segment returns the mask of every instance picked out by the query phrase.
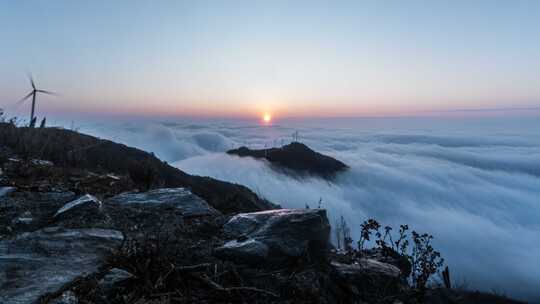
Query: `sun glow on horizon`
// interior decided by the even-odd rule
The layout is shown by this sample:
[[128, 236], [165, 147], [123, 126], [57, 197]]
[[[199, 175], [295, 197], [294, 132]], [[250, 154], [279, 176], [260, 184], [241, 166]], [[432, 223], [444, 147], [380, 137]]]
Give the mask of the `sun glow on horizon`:
[[267, 113], [263, 114], [263, 115], [262, 119], [264, 123], [269, 124], [271, 122], [272, 118], [271, 114], [270, 113]]

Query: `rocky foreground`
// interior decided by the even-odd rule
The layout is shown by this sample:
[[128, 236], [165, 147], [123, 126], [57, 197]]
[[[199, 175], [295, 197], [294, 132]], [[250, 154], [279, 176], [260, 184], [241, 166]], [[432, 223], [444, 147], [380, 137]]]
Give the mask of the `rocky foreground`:
[[[243, 187], [206, 178], [190, 176], [159, 161], [147, 153], [124, 146], [63, 130], [33, 130], [3, 126], [20, 139], [0, 137], [0, 294], [0, 303], [312, 303], [457, 303], [518, 303], [500, 297], [441, 288], [419, 289], [409, 285], [407, 278], [412, 267], [398, 255], [375, 249], [354, 255], [334, 250], [329, 241], [331, 228], [324, 209], [283, 209], [259, 198]], [[138, 156], [142, 172], [129, 167], [134, 155]], [[63, 136], [63, 146], [52, 148], [46, 147]], [[78, 150], [77, 162], [64, 160]]]

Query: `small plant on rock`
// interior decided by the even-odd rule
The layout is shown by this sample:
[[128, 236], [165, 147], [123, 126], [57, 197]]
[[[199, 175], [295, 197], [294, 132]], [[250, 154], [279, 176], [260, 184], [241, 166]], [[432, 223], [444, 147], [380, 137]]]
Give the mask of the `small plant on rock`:
[[408, 225], [400, 225], [399, 236], [397, 240], [393, 243], [393, 249], [397, 252], [402, 255], [406, 255], [407, 250], [409, 243], [408, 239], [407, 238], [407, 232], [409, 228]]
[[353, 244], [352, 246], [353, 241], [350, 234], [350, 229], [347, 224], [343, 216], [341, 216], [339, 221], [336, 220], [336, 226], [335, 230], [337, 245], [338, 245], [338, 249], [342, 249], [347, 253], [352, 253], [353, 251]]
[[[384, 226], [384, 233], [380, 231], [381, 226], [375, 219], [368, 219], [361, 224], [361, 229], [360, 238], [358, 242], [358, 255], [363, 257], [366, 243], [372, 241], [372, 236], [376, 237], [375, 242], [375, 249], [380, 249], [384, 256], [393, 256], [398, 255], [407, 259], [410, 264], [410, 275], [409, 279], [412, 286], [417, 289], [424, 290], [432, 275], [438, 272], [444, 263], [444, 260], [439, 252], [434, 249], [432, 245], [433, 236], [428, 234], [420, 234], [413, 230], [410, 236], [408, 233], [409, 229], [408, 225], [401, 225], [398, 234], [396, 241], [393, 241], [392, 232], [392, 227], [388, 226]], [[412, 241], [412, 246], [409, 246]]]
[[413, 243], [411, 255], [408, 256], [412, 266], [411, 279], [416, 288], [420, 289], [424, 289], [431, 275], [435, 274], [443, 266], [444, 260], [439, 252], [434, 250], [431, 244], [432, 236], [428, 234], [420, 234], [412, 230], [412, 239]]
[[374, 232], [376, 237], [380, 237], [381, 235], [379, 231], [380, 225], [376, 220], [372, 219], [368, 219], [368, 220], [363, 222], [361, 225], [361, 233], [360, 238], [358, 242], [358, 248], [360, 252], [364, 250], [364, 246], [366, 241], [368, 241], [369, 243], [371, 236]]

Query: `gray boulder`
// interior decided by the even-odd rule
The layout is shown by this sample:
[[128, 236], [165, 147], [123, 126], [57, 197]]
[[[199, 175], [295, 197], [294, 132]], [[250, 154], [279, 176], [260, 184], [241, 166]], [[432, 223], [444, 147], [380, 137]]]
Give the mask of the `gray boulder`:
[[116, 204], [144, 204], [145, 206], [169, 204], [174, 206], [181, 212], [184, 217], [209, 216], [220, 215], [220, 212], [209, 205], [202, 199], [185, 188], [161, 188], [142, 193], [130, 192], [123, 193], [108, 200], [107, 203]]
[[134, 278], [134, 275], [129, 272], [122, 269], [116, 268], [111, 268], [106, 274], [98, 283], [98, 287], [102, 293], [107, 294], [113, 289], [115, 285], [123, 282], [129, 279]]
[[74, 210], [74, 209], [87, 207], [101, 209], [102, 205], [101, 201], [100, 201], [95, 197], [89, 194], [86, 194], [77, 199], [72, 201], [68, 203], [58, 210], [54, 216], [54, 217], [58, 217], [65, 213], [69, 212], [70, 210]]
[[411, 272], [411, 264], [407, 257], [399, 254], [394, 250], [387, 248], [383, 250], [382, 248], [374, 248], [368, 249], [363, 251], [363, 257], [369, 259], [375, 260], [381, 262], [392, 265], [397, 267], [401, 272], [402, 277], [408, 277]]
[[247, 239], [249, 240], [241, 241], [233, 240], [228, 242], [222, 246], [217, 249], [217, 255], [219, 255], [223, 258], [234, 261], [240, 263], [255, 264], [262, 261], [266, 260], [268, 256], [269, 250], [268, 246], [262, 242], [254, 239]]
[[[239, 214], [231, 218], [224, 226], [225, 234], [233, 240], [216, 249], [216, 254], [223, 258], [256, 263], [288, 260], [303, 257], [316, 259], [325, 257], [328, 246], [330, 228], [325, 209], [279, 209], [260, 212]], [[245, 260], [246, 256], [250, 258]]]
[[397, 279], [400, 275], [400, 270], [395, 266], [372, 259], [361, 259], [359, 263], [351, 264], [337, 263], [339, 262], [332, 261], [331, 264], [337, 271], [339, 274], [345, 278], [353, 279], [362, 277], [366, 274], [374, 275], [391, 279]]
[[0, 187], [0, 198], [8, 195], [16, 190], [16, 188], [14, 187]]
[[92, 195], [87, 194], [71, 201], [59, 208], [53, 217], [57, 225], [70, 228], [79, 228], [98, 227], [111, 228], [110, 222], [110, 218], [104, 210], [102, 202]]
[[66, 229], [58, 227], [50, 227], [37, 231], [24, 233], [13, 239], [0, 241], [0, 299], [0, 303], [10, 304], [33, 303], [47, 293], [54, 292], [77, 277], [91, 274], [104, 264], [104, 257], [120, 245], [123, 239], [122, 233], [116, 230], [98, 229]]
[[366, 258], [362, 258], [359, 262], [352, 264], [341, 263], [334, 261], [331, 262], [331, 266], [335, 269], [337, 276], [349, 285], [351, 290], [355, 293], [360, 294], [367, 292], [373, 293], [373, 291], [378, 290], [384, 285], [385, 292], [398, 293], [403, 286], [401, 283], [401, 271], [395, 266], [372, 259]]

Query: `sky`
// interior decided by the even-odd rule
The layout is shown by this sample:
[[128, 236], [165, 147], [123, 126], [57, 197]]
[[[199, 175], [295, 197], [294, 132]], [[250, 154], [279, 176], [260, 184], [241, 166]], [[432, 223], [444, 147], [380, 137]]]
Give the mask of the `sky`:
[[33, 73], [38, 87], [58, 92], [59, 97], [38, 96], [38, 113], [53, 115], [89, 115], [239, 117], [256, 117], [269, 112], [275, 117], [296, 117], [383, 116], [480, 111], [507, 113], [517, 109], [540, 112], [540, 2], [536, 1], [154, 1], [59, 1], [0, 1], [0, 106], [14, 112], [28, 113], [28, 105], [17, 107], [12, 106], [30, 90], [27, 73]]
[[[263, 196], [286, 207], [301, 207], [322, 197], [332, 218], [344, 214], [353, 228], [370, 216], [397, 227], [404, 222], [421, 231], [432, 233], [452, 269], [453, 277], [469, 279], [471, 288], [499, 291], [537, 301], [540, 270], [537, 261], [540, 249], [538, 196], [540, 192], [540, 1], [382, 1], [70, 1], [0, 1], [0, 108], [27, 118], [30, 104], [13, 105], [30, 90], [27, 74], [32, 72], [38, 88], [58, 92], [58, 96], [38, 96], [37, 116], [47, 115], [47, 121], [63, 120], [65, 127], [73, 117], [84, 118], [75, 124], [81, 131], [147, 150], [187, 172], [244, 184]], [[352, 169], [332, 184], [315, 179], [299, 181], [277, 175], [262, 163], [228, 156], [222, 152], [242, 144], [263, 146], [293, 133], [300, 130], [303, 143], [346, 162]], [[132, 124], [87, 122], [103, 118], [133, 118]], [[174, 123], [138, 121], [139, 117], [177, 118]], [[262, 117], [271, 113], [273, 121], [264, 127], [249, 120]], [[347, 120], [342, 116], [367, 118]]]

